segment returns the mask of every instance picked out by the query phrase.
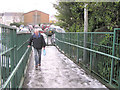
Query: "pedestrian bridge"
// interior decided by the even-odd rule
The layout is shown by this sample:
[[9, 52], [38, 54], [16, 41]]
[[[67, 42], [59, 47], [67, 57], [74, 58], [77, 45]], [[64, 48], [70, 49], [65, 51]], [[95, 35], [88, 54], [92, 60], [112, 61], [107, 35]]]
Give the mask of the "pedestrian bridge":
[[47, 55], [45, 56], [42, 55], [42, 66], [37, 70], [35, 70], [34, 65], [34, 60], [33, 55], [32, 48], [27, 48], [28, 43], [27, 43], [31, 34], [25, 33], [17, 34], [16, 32], [16, 28], [11, 27], [4, 25], [0, 25], [1, 29], [0, 30], [0, 80], [0, 87], [1, 89], [8, 88], [107, 88], [105, 87], [120, 89], [120, 55], [119, 57], [120, 51], [120, 28], [116, 28], [115, 27], [114, 32], [89, 32], [83, 33], [85, 32], [73, 33], [75, 32], [67, 33], [56, 33], [55, 36], [55, 46], [47, 46], [46, 49]]

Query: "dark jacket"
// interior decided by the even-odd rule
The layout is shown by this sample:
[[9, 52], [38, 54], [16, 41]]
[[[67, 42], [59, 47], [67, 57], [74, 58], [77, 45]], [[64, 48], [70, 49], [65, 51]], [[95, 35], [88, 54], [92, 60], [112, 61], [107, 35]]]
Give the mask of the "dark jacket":
[[41, 48], [46, 46], [46, 45], [43, 35], [40, 34], [40, 32], [38, 36], [37, 36], [34, 34], [32, 35], [29, 41], [29, 43], [30, 47], [32, 42], [33, 42], [33, 47], [37, 49], [43, 49]]

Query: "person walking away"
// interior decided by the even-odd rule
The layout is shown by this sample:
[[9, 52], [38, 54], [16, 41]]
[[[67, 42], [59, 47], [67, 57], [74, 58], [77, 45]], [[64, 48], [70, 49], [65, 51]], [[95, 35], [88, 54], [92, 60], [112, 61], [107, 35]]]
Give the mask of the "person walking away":
[[34, 32], [34, 33], [30, 38], [29, 42], [28, 43], [28, 47], [32, 47], [31, 46], [33, 42], [33, 48], [35, 63], [35, 67], [37, 70], [38, 66], [41, 66], [41, 49], [43, 48], [45, 50], [46, 43], [45, 42], [43, 35], [42, 36], [40, 32], [39, 34], [39, 30], [35, 29]]

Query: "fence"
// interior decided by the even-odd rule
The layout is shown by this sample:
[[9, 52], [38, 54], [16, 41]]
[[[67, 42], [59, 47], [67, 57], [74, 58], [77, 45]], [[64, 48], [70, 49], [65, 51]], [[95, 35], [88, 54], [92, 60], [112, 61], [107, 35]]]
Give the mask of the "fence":
[[56, 33], [56, 45], [59, 49], [62, 52], [70, 58], [76, 63], [81, 66], [88, 71], [92, 72], [100, 80], [106, 84], [106, 86], [114, 88], [118, 88], [120, 90], [120, 28], [116, 28], [115, 27], [114, 32], [85, 32], [87, 33], [81, 32], [77, 33], [73, 32], [65, 33]]
[[5, 25], [1, 25], [0, 23], [0, 29], [1, 27], [0, 32], [1, 32], [0, 35], [0, 39], [1, 37], [0, 42], [0, 87], [1, 89], [8, 88], [19, 88], [21, 87], [23, 82], [24, 72], [29, 56], [31, 49], [32, 48], [27, 48], [28, 40], [31, 34], [24, 34], [26, 33], [21, 34], [17, 34], [16, 32], [16, 28], [10, 27]]

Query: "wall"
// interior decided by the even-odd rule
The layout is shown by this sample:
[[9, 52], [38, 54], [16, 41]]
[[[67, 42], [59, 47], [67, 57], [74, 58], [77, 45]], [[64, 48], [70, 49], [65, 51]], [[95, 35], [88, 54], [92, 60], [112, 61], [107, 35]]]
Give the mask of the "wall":
[[49, 23], [49, 14], [47, 14], [43, 12], [36, 10], [29, 12], [24, 14], [24, 23], [25, 25], [30, 24], [34, 24], [32, 25], [43, 23]]

